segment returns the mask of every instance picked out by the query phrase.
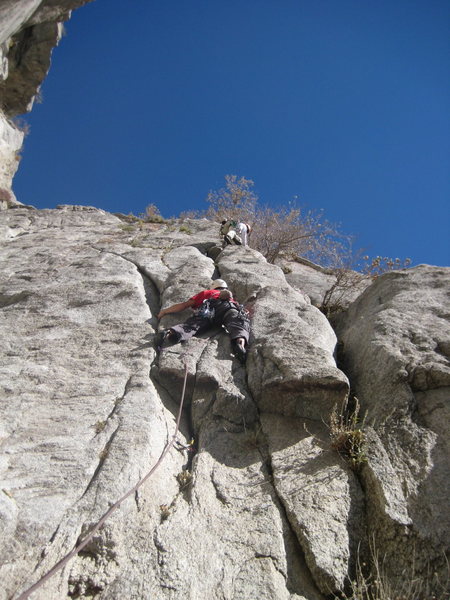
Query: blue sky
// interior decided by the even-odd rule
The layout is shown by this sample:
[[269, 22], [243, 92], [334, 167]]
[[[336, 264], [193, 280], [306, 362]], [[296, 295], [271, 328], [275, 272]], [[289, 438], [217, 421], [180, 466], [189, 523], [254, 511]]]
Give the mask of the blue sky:
[[97, 0], [75, 11], [66, 26], [67, 34], [54, 51], [51, 70], [42, 88], [43, 101], [26, 117], [31, 126], [13, 188], [19, 200], [43, 209], [62, 204], [86, 204], [116, 212], [139, 214], [153, 202], [167, 218], [186, 210], [206, 207], [204, 200], [209, 190], [222, 187], [226, 173], [251, 178], [262, 203], [281, 205], [293, 200], [311, 209], [323, 209], [325, 217], [356, 238], [355, 245], [370, 254], [412, 259], [413, 264], [449, 265], [450, 133], [450, 2], [446, 0], [167, 0]]

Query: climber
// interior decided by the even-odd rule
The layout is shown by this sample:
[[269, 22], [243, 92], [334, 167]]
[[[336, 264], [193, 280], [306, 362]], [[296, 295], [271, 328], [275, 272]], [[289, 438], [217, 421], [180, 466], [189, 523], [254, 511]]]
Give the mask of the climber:
[[214, 326], [223, 326], [230, 335], [234, 353], [241, 363], [245, 363], [250, 329], [250, 320], [245, 309], [234, 300], [225, 281], [221, 279], [213, 281], [212, 288], [201, 292], [184, 302], [178, 303], [161, 310], [157, 315], [159, 319], [168, 314], [180, 312], [188, 308], [192, 308], [196, 311], [194, 315], [188, 318], [186, 322], [162, 331], [156, 336], [156, 345], [160, 350], [166, 341], [171, 345], [186, 341], [198, 333], [203, 333]]
[[220, 235], [224, 237], [224, 246], [230, 244], [241, 245], [248, 246], [248, 236], [251, 231], [251, 227], [247, 224], [240, 221], [236, 221], [231, 219], [221, 221]]

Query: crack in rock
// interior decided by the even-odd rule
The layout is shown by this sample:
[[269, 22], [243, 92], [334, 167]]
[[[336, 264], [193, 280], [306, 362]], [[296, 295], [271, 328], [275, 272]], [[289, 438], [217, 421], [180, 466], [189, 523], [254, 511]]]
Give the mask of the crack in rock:
[[109, 450], [117, 433], [119, 429], [120, 425], [119, 424], [115, 430], [112, 433], [105, 444], [103, 450], [99, 454], [99, 462], [83, 493], [80, 498], [80, 499], [84, 498], [90, 489], [97, 478], [100, 471], [104, 463], [108, 456]]

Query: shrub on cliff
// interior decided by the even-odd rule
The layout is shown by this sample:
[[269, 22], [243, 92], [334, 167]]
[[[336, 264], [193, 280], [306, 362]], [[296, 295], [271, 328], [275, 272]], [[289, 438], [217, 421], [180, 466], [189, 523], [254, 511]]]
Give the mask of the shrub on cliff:
[[331, 223], [324, 218], [322, 213], [298, 207], [295, 203], [289, 203], [275, 208], [260, 204], [257, 194], [253, 191], [254, 181], [234, 175], [226, 175], [225, 186], [217, 190], [210, 191], [205, 199], [209, 205], [204, 215], [213, 220], [234, 219], [248, 223], [252, 228], [250, 245], [263, 254], [270, 263], [274, 263], [280, 255], [290, 254], [304, 257], [328, 266], [334, 266], [341, 255], [347, 254], [351, 241], [350, 236], [343, 235], [336, 224]]
[[359, 261], [357, 258], [357, 252], [348, 256], [337, 256], [338, 262], [332, 267], [332, 272], [335, 277], [334, 283], [325, 293], [321, 305], [321, 309], [328, 318], [332, 318], [334, 313], [339, 313], [354, 296], [354, 290], [358, 288], [362, 291], [364, 288], [364, 283], [368, 284], [380, 275], [389, 271], [407, 268], [412, 263], [409, 258], [404, 259], [384, 257], [379, 256], [372, 258], [368, 256], [363, 256]]

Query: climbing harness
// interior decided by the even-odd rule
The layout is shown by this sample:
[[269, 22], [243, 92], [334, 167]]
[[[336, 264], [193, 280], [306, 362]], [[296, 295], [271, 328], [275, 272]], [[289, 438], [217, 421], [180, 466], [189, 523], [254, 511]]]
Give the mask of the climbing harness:
[[241, 304], [239, 304], [238, 307], [238, 313], [241, 318], [249, 322], [251, 320], [249, 311]]
[[114, 504], [109, 509], [101, 518], [82, 541], [70, 552], [58, 562], [41, 578], [29, 588], [20, 594], [16, 600], [26, 600], [30, 594], [40, 587], [57, 572], [64, 567], [69, 560], [78, 553], [90, 542], [93, 537], [115, 510], [117, 510], [126, 499], [137, 491], [152, 474], [156, 471], [171, 448], [175, 443], [179, 428], [185, 395], [188, 371], [188, 366], [185, 358], [185, 368], [183, 385], [179, 409], [178, 411], [175, 430], [173, 435], [164, 448], [158, 460], [146, 475], [131, 489], [125, 494]]

